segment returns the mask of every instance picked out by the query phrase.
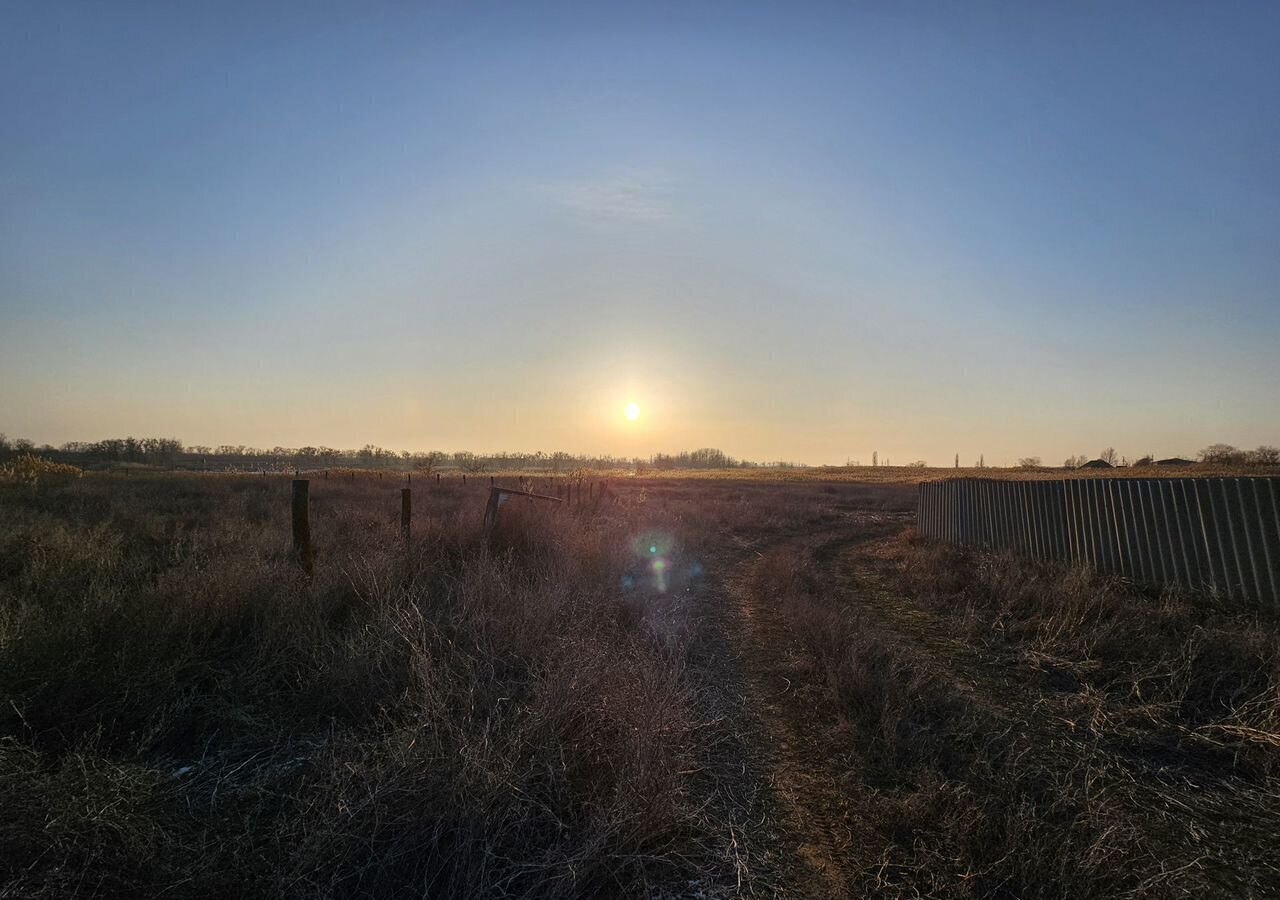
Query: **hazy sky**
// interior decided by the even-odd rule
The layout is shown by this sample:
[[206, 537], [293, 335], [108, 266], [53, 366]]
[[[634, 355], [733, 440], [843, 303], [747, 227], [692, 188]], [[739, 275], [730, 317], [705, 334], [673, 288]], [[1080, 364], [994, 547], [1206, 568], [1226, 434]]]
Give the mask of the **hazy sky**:
[[[4, 2], [0, 18], [0, 431], [44, 441], [169, 434], [191, 443], [604, 451], [629, 455], [713, 445], [746, 458], [843, 463], [847, 457], [1005, 462], [1030, 453], [1052, 460], [1113, 445], [1128, 455], [1190, 453], [1210, 442], [1280, 442], [1280, 3], [905, 3], [261, 4]], [[644, 409], [634, 426], [620, 415], [628, 399]]]

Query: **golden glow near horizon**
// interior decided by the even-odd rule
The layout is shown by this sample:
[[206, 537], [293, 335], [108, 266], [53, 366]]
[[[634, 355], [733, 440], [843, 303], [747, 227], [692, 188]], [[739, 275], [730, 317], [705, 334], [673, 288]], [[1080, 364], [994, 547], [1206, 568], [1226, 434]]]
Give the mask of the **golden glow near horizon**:
[[636, 402], [628, 402], [623, 409], [624, 416], [630, 421], [635, 421], [639, 419], [641, 412], [640, 408]]

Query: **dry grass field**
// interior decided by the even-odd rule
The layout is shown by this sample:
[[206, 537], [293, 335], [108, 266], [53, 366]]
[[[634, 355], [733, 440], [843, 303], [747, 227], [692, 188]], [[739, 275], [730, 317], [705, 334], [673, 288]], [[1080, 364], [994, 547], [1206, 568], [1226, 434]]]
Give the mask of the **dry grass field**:
[[604, 501], [574, 505], [508, 503], [491, 534], [481, 524], [489, 477], [414, 484], [414, 533], [401, 541], [398, 479], [311, 480], [315, 573], [308, 578], [290, 557], [289, 478], [134, 474], [0, 481], [0, 897], [1008, 897], [1259, 897], [1280, 895], [1280, 640], [1273, 622], [1069, 570], [927, 544], [912, 531], [915, 489], [864, 469], [806, 472], [802, 478], [615, 478]]
[[[788, 482], [910, 485], [954, 478], [980, 478], [1006, 480], [1041, 480], [1123, 478], [1255, 477], [1264, 476], [1280, 476], [1280, 466], [1258, 465], [1226, 465], [1211, 463], [1198, 463], [1188, 466], [1128, 466], [1103, 469], [1045, 467], [1027, 468], [993, 467], [944, 467], [868, 466], [788, 468], [759, 467], [703, 470], [694, 469], [636, 472], [626, 469], [584, 471], [580, 477], [589, 480], [689, 481]], [[470, 477], [486, 482], [490, 476], [502, 479], [530, 478], [550, 485], [566, 479], [563, 475], [552, 477], [542, 471], [513, 470], [488, 471]], [[385, 477], [404, 477], [404, 472], [387, 472]], [[445, 478], [460, 479], [459, 473], [451, 472]]]

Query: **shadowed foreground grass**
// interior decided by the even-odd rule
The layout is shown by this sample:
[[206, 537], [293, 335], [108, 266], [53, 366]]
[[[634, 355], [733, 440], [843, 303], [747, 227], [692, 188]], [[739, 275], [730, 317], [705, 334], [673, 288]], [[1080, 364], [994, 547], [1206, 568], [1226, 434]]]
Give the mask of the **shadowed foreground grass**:
[[637, 564], [626, 537], [642, 518], [633, 508], [614, 513], [629, 529], [577, 516], [507, 518], [511, 533], [488, 541], [479, 529], [480, 495], [436, 494], [420, 504], [418, 532], [408, 549], [396, 538], [397, 493], [374, 485], [315, 487], [313, 521], [320, 558], [314, 580], [303, 579], [287, 557], [287, 482], [234, 479], [144, 482], [125, 485], [82, 482], [32, 492], [7, 488], [0, 542], [0, 798], [0, 882], [14, 896], [133, 895], [168, 889], [168, 895], [509, 896], [627, 892], [698, 876], [703, 825], [683, 786], [697, 747], [681, 665], [692, 626], [681, 608], [638, 577], [620, 591], [622, 575]]
[[854, 895], [1051, 898], [1271, 896], [1280, 889], [1280, 848], [1271, 826], [1280, 808], [1280, 641], [1274, 623], [1207, 607], [1179, 594], [1145, 595], [1119, 582], [1075, 570], [920, 541], [911, 533], [862, 552], [862, 565], [852, 582], [832, 576], [791, 546], [764, 555], [756, 566], [754, 591], [777, 601], [825, 680], [831, 713], [848, 734], [847, 779], [856, 821], [870, 830], [869, 842], [880, 849], [851, 886]]
[[701, 576], [700, 557], [724, 530], [767, 529], [820, 518], [834, 502], [890, 503], [877, 489], [798, 487], [779, 497], [753, 485], [628, 485], [595, 510], [509, 506], [492, 537], [479, 527], [487, 485], [430, 485], [415, 490], [415, 534], [407, 547], [398, 539], [399, 484], [312, 481], [312, 529], [318, 554], [314, 578], [306, 579], [289, 558], [287, 478], [102, 477], [0, 485], [0, 896], [96, 896], [503, 897], [664, 895], [734, 883], [720, 844], [732, 832], [710, 812], [701, 771], [710, 748], [687, 658], [701, 627], [688, 601]]

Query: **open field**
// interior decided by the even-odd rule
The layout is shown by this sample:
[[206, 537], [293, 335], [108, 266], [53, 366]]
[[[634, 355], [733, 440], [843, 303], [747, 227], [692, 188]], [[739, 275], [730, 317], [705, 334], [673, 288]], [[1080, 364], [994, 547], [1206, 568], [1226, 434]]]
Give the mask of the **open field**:
[[399, 537], [399, 478], [311, 479], [315, 574], [308, 579], [290, 556], [288, 478], [138, 473], [0, 484], [0, 896], [593, 897], [1260, 897], [1280, 894], [1280, 640], [1273, 621], [1209, 607], [1179, 593], [1151, 594], [1085, 572], [926, 544], [912, 530], [916, 492], [909, 484], [856, 482], [853, 476], [914, 471], [860, 468], [776, 480], [760, 469], [731, 477], [614, 478], [605, 503], [507, 507], [492, 535], [480, 527], [489, 478], [413, 481], [415, 524], [408, 544]]
[[[439, 475], [442, 482], [462, 482], [464, 478], [486, 485], [491, 477], [506, 481], [530, 479], [545, 487], [572, 481], [635, 481], [640, 483], [682, 481], [800, 482], [910, 485], [954, 478], [976, 478], [1010, 480], [1059, 480], [1064, 479], [1237, 477], [1280, 476], [1280, 466], [1200, 463], [1185, 466], [1130, 466], [1107, 469], [1049, 467], [1028, 468], [1006, 467], [936, 467], [864, 466], [766, 467], [711, 469], [636, 470], [632, 468], [583, 468], [568, 472], [523, 468], [495, 468], [469, 473], [454, 469], [423, 471], [390, 466], [382, 468], [298, 468], [298, 474], [310, 478], [322, 478], [327, 470], [331, 478], [340, 479], [354, 475], [357, 479], [410, 480], [423, 484]], [[192, 476], [237, 474], [247, 477], [280, 477], [295, 474], [294, 465], [254, 468], [197, 470], [197, 466], [158, 467], [141, 464], [100, 463], [87, 467], [101, 477], [126, 477], [126, 470], [135, 474]]]

